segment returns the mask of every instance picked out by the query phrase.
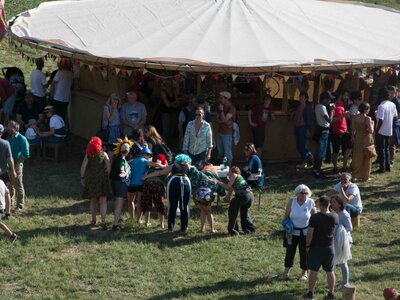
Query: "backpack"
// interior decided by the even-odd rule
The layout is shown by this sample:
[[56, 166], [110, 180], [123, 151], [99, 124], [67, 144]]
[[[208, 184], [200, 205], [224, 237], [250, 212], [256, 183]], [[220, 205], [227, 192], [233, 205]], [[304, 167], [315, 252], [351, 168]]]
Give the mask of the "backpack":
[[173, 164], [174, 160], [174, 155], [172, 151], [170, 149], [166, 144], [160, 144], [159, 146], [160, 154], [166, 155], [165, 156], [167, 161], [169, 165]]

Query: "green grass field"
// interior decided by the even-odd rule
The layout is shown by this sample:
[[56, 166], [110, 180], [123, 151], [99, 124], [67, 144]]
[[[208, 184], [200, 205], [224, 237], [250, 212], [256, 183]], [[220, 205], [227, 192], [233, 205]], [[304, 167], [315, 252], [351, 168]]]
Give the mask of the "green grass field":
[[[284, 250], [280, 236], [280, 223], [286, 203], [292, 196], [294, 188], [301, 183], [308, 184], [314, 193], [314, 197], [330, 189], [337, 180], [332, 174], [328, 181], [317, 181], [310, 175], [310, 171], [296, 171], [294, 164], [282, 164], [266, 165], [268, 191], [261, 197], [261, 208], [258, 210], [258, 196], [250, 212], [257, 227], [256, 234], [230, 238], [226, 233], [227, 213], [227, 204], [213, 207], [219, 233], [212, 235], [198, 233], [199, 225], [198, 210], [193, 206], [188, 235], [170, 234], [157, 228], [157, 221], [153, 220], [153, 227], [147, 228], [125, 221], [121, 232], [95, 230], [89, 226], [89, 201], [80, 199], [79, 169], [85, 146], [85, 141], [72, 137], [68, 142], [68, 151], [66, 159], [60, 163], [29, 161], [25, 167], [25, 185], [27, 193], [27, 209], [6, 223], [21, 236], [14, 244], [10, 244], [5, 236], [0, 237], [0, 268], [2, 276], [0, 283], [0, 299], [210, 299], [301, 299], [308, 286], [295, 280], [300, 273], [297, 256], [291, 280], [281, 281], [275, 277], [283, 270]], [[360, 227], [356, 228], [353, 233], [354, 244], [352, 248], [353, 259], [350, 263], [350, 281], [357, 286], [357, 299], [382, 299], [382, 290], [388, 286], [400, 287], [400, 237], [397, 229], [400, 225], [400, 191], [398, 185], [400, 161], [398, 157], [394, 169], [390, 174], [374, 176], [372, 181], [360, 184], [364, 206]], [[33, 66], [25, 62], [3, 41], [0, 45], [0, 67], [17, 65], [28, 75]], [[6, 0], [8, 17], [39, 4], [39, 0]], [[321, 273], [317, 284], [316, 299], [322, 299], [326, 292], [325, 275]], [[400, 8], [399, 1], [369, 1]], [[112, 222], [113, 204], [110, 200], [107, 221]], [[340, 269], [337, 275], [341, 278]]]
[[[287, 202], [297, 184], [304, 183], [310, 185], [315, 197], [331, 188], [338, 178], [332, 175], [328, 181], [317, 181], [306, 171], [296, 171], [294, 164], [282, 164], [266, 165], [268, 192], [261, 197], [261, 208], [258, 210], [258, 198], [250, 211], [257, 227], [257, 234], [230, 238], [226, 233], [227, 217], [227, 204], [213, 207], [219, 233], [214, 235], [198, 233], [199, 227], [198, 211], [193, 205], [188, 235], [172, 234], [159, 230], [154, 219], [150, 228], [130, 223], [126, 214], [122, 232], [102, 231], [89, 226], [89, 201], [80, 199], [79, 168], [85, 142], [73, 137], [68, 142], [69, 148], [67, 160], [58, 164], [32, 161], [25, 166], [25, 180], [28, 197], [27, 209], [7, 223], [21, 236], [16, 243], [10, 244], [5, 237], [0, 239], [0, 266], [3, 275], [0, 284], [0, 299], [108, 299], [179, 299], [300, 299], [307, 285], [296, 280], [300, 272], [297, 257], [291, 280], [283, 282], [275, 277], [283, 270], [284, 251], [280, 236], [280, 222]], [[360, 183], [364, 206], [361, 224], [353, 233], [354, 244], [352, 250], [354, 259], [350, 263], [350, 281], [358, 287], [358, 299], [380, 299], [384, 287], [399, 284], [400, 239], [397, 232], [400, 222], [396, 216], [400, 213], [400, 192], [398, 188], [398, 159], [394, 170], [391, 174], [377, 176], [369, 183]], [[325, 275], [320, 273], [316, 299], [321, 299], [326, 292]], [[110, 200], [107, 221], [112, 222], [113, 204]]]

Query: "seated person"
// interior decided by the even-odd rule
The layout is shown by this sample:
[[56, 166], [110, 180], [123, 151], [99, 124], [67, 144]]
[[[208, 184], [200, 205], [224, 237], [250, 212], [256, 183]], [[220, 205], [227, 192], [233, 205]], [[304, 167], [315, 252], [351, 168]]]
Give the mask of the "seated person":
[[28, 128], [26, 129], [25, 136], [27, 139], [30, 145], [36, 144], [40, 144], [40, 139], [38, 136], [37, 132], [39, 132], [39, 131], [36, 125], [37, 123], [35, 119], [30, 119], [28, 122]]
[[357, 185], [351, 182], [352, 177], [350, 173], [343, 172], [340, 177], [340, 182], [335, 185], [333, 189], [327, 193], [328, 196], [337, 195], [346, 203], [346, 209], [349, 213], [352, 218], [357, 216], [361, 214], [363, 208], [359, 189]]
[[20, 130], [22, 134], [25, 133], [26, 129], [29, 127], [28, 122], [28, 121], [32, 119], [37, 120], [38, 125], [43, 122], [44, 118], [43, 113], [43, 107], [38, 103], [34, 100], [34, 97], [32, 93], [27, 93], [23, 102], [21, 102], [17, 109], [16, 116], [16, 120], [20, 125]]
[[264, 173], [262, 163], [260, 159], [257, 154], [257, 151], [254, 144], [248, 142], [245, 146], [244, 152], [247, 159], [247, 166], [242, 168], [242, 175], [245, 179], [248, 184], [253, 188], [261, 188], [264, 184]]
[[49, 105], [47, 106], [46, 106], [44, 110], [44, 114], [49, 118], [49, 124], [50, 130], [48, 131], [43, 132], [39, 132], [39, 134], [41, 141], [48, 143], [52, 143], [54, 144], [62, 142], [66, 136], [66, 132], [65, 123], [61, 117], [57, 115], [55, 110], [53, 106]]

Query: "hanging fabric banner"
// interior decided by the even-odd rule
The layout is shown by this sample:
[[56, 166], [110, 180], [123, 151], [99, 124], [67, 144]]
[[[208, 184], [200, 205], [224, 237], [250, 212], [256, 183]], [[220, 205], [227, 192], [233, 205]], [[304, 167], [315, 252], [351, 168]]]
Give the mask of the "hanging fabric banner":
[[232, 80], [233, 82], [237, 79], [238, 75], [234, 74], [230, 75], [232, 76]]
[[201, 80], [203, 83], [204, 79], [205, 81], [206, 75], [200, 75]]
[[263, 82], [264, 82], [265, 76], [265, 74], [261, 75], [260, 74], [259, 79]]
[[130, 77], [133, 71], [134, 70], [128, 70], [126, 71], [129, 77]]

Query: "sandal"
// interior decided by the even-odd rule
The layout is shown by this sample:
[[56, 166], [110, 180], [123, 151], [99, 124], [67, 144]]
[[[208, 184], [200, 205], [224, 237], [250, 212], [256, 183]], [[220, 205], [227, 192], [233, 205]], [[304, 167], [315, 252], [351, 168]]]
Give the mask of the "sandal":
[[302, 275], [301, 275], [298, 280], [301, 281], [307, 281], [308, 279], [308, 275], [306, 274]]

